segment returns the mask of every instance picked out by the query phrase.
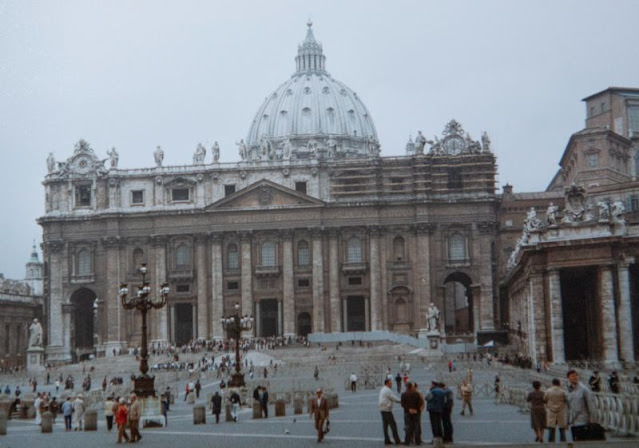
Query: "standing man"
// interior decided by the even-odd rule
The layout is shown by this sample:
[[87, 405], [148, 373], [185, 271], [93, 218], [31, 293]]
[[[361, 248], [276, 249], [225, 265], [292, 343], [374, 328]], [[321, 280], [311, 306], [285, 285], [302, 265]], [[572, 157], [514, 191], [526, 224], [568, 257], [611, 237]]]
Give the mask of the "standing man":
[[445, 394], [444, 390], [440, 387], [440, 382], [433, 380], [431, 384], [431, 388], [426, 396], [427, 409], [429, 416], [433, 438], [434, 439], [439, 438], [443, 439], [443, 434], [442, 415], [444, 411], [444, 406]]
[[69, 395], [62, 405], [62, 411], [64, 419], [65, 425], [65, 430], [70, 431], [72, 427], [73, 404]]
[[594, 408], [594, 403], [591, 392], [587, 387], [580, 382], [578, 373], [574, 370], [569, 370], [567, 374], [568, 382], [568, 389], [567, 400], [569, 412], [569, 423], [571, 427], [572, 436], [574, 441], [586, 440], [586, 428], [588, 424], [592, 422], [590, 410]]
[[215, 420], [218, 425], [219, 423], [219, 417], [221, 412], [221, 408], [222, 398], [218, 391], [216, 391], [212, 397], [211, 400], [212, 412], [214, 416], [215, 414]]
[[472, 398], [473, 390], [472, 385], [466, 382], [466, 380], [462, 380], [462, 383], [460, 387], [460, 391], [463, 401], [462, 411], [461, 411], [460, 415], [464, 416], [466, 407], [468, 406], [471, 416], [473, 416]]
[[142, 437], [139, 431], [139, 422], [141, 415], [141, 407], [136, 395], [131, 393], [130, 398], [129, 415], [128, 413], [130, 432], [130, 442], [136, 442], [142, 439]]
[[104, 413], [106, 420], [107, 426], [107, 430], [110, 432], [113, 426], [114, 412], [113, 410], [115, 405], [115, 401], [114, 401], [112, 396], [110, 396], [105, 400], [104, 407]]
[[198, 378], [195, 384], [195, 386], [196, 398], [199, 399], [201, 388], [201, 386], [200, 379]]
[[315, 427], [317, 431], [317, 441], [320, 442], [324, 439], [324, 422], [328, 419], [329, 415], [329, 409], [327, 399], [323, 396], [323, 392], [321, 388], [316, 389], [316, 397], [311, 400], [310, 408], [309, 417], [314, 418], [315, 423]]
[[609, 387], [610, 387], [610, 391], [615, 394], [619, 394], [620, 392], [620, 380], [616, 371], [612, 371], [608, 379]]
[[593, 392], [600, 392], [601, 390], [601, 379], [600, 375], [598, 371], [593, 371], [593, 373], [588, 382], [591, 390]]
[[395, 377], [395, 380], [398, 394], [401, 394], [402, 380], [403, 380], [401, 375], [399, 371]]
[[383, 386], [380, 391], [378, 401], [382, 419], [384, 439], [386, 445], [392, 444], [388, 434], [388, 427], [390, 426], [394, 439], [396, 444], [400, 444], [401, 440], [399, 436], [396, 423], [392, 410], [393, 402], [401, 403], [400, 398], [393, 394], [391, 389], [392, 383], [392, 379], [386, 378]]
[[404, 444], [408, 445], [412, 443], [419, 444], [422, 442], [416, 438], [419, 436], [417, 434], [418, 426], [421, 410], [423, 406], [423, 400], [420, 395], [415, 389], [413, 383], [409, 381], [406, 384], [406, 390], [401, 398], [401, 404], [404, 410], [405, 430], [405, 437]]
[[357, 386], [357, 376], [353, 371], [350, 376], [350, 384], [351, 390], [354, 394], [356, 392]]
[[268, 418], [268, 398], [269, 400], [268, 392], [264, 386], [260, 386], [258, 392], [258, 398], [259, 400], [261, 413], [263, 418]]
[[444, 443], [453, 443], [453, 429], [451, 416], [454, 403], [454, 394], [451, 389], [447, 387], [444, 383], [439, 383], [440, 386], [444, 393], [444, 403], [442, 415], [443, 439]]
[[566, 393], [561, 386], [560, 380], [555, 377], [552, 381], [552, 386], [544, 392], [544, 401], [546, 405], [546, 415], [547, 419], [546, 426], [548, 429], [548, 442], [553, 443], [555, 442], [555, 435], [556, 427], [560, 428], [559, 429], [560, 442], [566, 442], [565, 430], [566, 426], [566, 414], [567, 398]]
[[235, 391], [233, 391], [230, 396], [231, 408], [231, 415], [235, 423], [236, 422], [238, 421], [238, 417], [240, 406], [241, 399], [240, 398], [239, 394]]
[[85, 405], [83, 399], [83, 395], [79, 393], [77, 397], [73, 404], [74, 428], [75, 431], [79, 430], [83, 430], [84, 424]]

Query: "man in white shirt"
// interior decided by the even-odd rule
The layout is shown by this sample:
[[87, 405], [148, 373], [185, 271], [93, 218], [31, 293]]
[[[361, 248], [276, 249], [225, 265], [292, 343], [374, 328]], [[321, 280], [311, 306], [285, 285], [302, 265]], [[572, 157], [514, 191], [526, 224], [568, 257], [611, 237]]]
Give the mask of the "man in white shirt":
[[384, 385], [381, 389], [379, 395], [379, 407], [381, 412], [385, 444], [392, 444], [392, 443], [388, 435], [388, 426], [390, 426], [396, 444], [400, 444], [401, 440], [398, 432], [396, 422], [392, 410], [393, 402], [401, 403], [400, 398], [393, 393], [391, 388], [392, 384], [392, 379], [387, 378], [384, 383]]
[[350, 376], [350, 382], [351, 390], [353, 393], [356, 392], [357, 384], [357, 376], [353, 371]]

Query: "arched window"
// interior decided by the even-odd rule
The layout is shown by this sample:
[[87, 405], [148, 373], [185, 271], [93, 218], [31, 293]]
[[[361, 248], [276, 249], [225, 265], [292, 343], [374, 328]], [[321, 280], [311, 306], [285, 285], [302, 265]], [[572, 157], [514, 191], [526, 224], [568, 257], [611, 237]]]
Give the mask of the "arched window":
[[347, 263], [362, 263], [362, 244], [360, 239], [356, 237], [352, 237], [348, 240], [347, 247]]
[[191, 264], [191, 251], [189, 247], [185, 244], [180, 244], [176, 249], [176, 268], [183, 269], [190, 268]]
[[261, 265], [266, 266], [276, 266], [276, 258], [275, 243], [271, 242], [272, 241], [267, 241], [262, 244], [261, 251]]
[[82, 276], [91, 274], [91, 255], [89, 249], [80, 249], [77, 253], [77, 275]]
[[144, 251], [140, 248], [136, 248], [133, 252], [133, 258], [132, 256], [133, 265], [133, 269], [138, 269], [143, 262], [144, 264]]
[[239, 269], [239, 257], [238, 248], [236, 244], [229, 244], [227, 248], [227, 269]]
[[449, 261], [463, 261], [467, 259], [466, 246], [465, 238], [460, 233], [455, 233], [449, 237]]
[[297, 264], [300, 266], [308, 266], [310, 263], [310, 251], [308, 242], [304, 240], [298, 242], [297, 251]]
[[404, 238], [400, 237], [402, 236], [397, 236], [393, 241], [393, 256], [395, 261], [400, 261], [404, 260], [405, 256], [405, 243]]

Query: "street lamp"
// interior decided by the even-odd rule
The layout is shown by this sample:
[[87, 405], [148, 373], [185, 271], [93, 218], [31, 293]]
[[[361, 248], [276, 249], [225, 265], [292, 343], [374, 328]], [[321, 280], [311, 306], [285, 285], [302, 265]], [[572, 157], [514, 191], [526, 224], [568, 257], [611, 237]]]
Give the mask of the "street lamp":
[[148, 375], [147, 326], [146, 314], [151, 308], [159, 309], [166, 305], [168, 295], [170, 291], [167, 283], [163, 283], [160, 288], [160, 293], [159, 297], [152, 297], [150, 283], [146, 278], [148, 270], [146, 264], [143, 262], [137, 271], [142, 275], [142, 280], [141, 284], [137, 286], [137, 292], [131, 297], [126, 283], [120, 284], [119, 294], [122, 305], [125, 309], [136, 309], [141, 312], [142, 320], [142, 332], [140, 369], [141, 375], [131, 377], [134, 381], [134, 389], [137, 396], [142, 397], [155, 396], [154, 383], [154, 376]]
[[222, 325], [228, 333], [230, 333], [235, 340], [235, 350], [236, 354], [235, 363], [235, 372], [229, 382], [229, 387], [245, 387], [244, 376], [241, 372], [241, 363], [239, 349], [239, 342], [242, 330], [251, 330], [253, 323], [253, 318], [247, 315], [243, 316], [240, 315], [240, 305], [236, 303], [234, 306], [235, 312], [232, 316], [219, 319]]

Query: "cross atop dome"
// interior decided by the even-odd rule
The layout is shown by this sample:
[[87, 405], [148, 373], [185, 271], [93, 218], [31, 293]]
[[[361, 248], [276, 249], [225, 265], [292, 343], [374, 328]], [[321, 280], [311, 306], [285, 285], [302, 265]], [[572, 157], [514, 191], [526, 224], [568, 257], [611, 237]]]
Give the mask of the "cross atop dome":
[[295, 58], [296, 62], [296, 73], [326, 73], [325, 68], [325, 57], [323, 53], [322, 45], [316, 41], [312, 29], [313, 22], [309, 19], [307, 22], [307, 32], [305, 40], [298, 47], [298, 56]]

